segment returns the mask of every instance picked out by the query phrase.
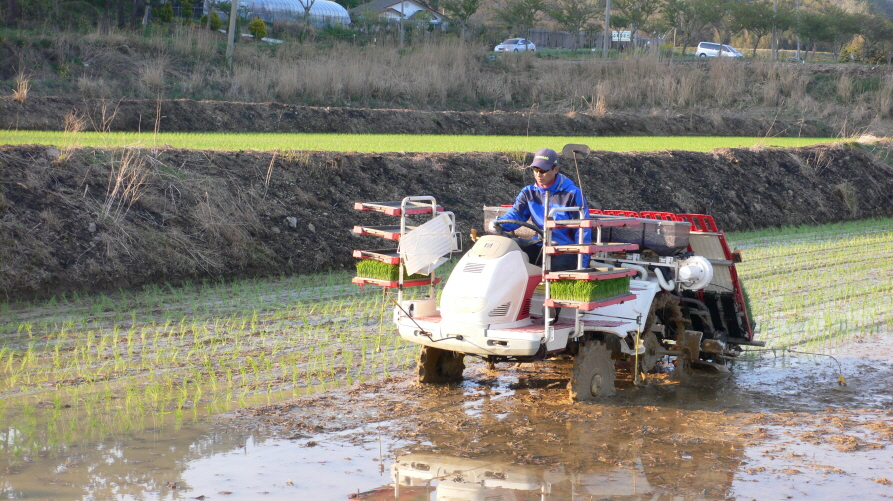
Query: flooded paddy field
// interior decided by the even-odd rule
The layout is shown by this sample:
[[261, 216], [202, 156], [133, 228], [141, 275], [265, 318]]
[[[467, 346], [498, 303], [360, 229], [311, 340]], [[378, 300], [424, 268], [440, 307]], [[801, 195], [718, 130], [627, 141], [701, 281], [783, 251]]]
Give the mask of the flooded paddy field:
[[729, 236], [746, 261], [738, 266], [767, 350], [753, 352], [733, 363], [729, 374], [677, 373], [668, 365], [639, 388], [621, 380], [619, 395], [596, 403], [572, 404], [566, 394], [569, 361], [501, 366], [490, 372], [483, 363], [471, 362], [461, 385], [417, 387], [410, 373], [416, 351], [389, 331], [387, 301], [378, 290], [357, 291], [344, 274], [168, 287], [85, 297], [64, 297], [37, 304], [0, 304], [0, 499], [349, 499], [661, 499], [884, 499], [893, 496], [893, 260], [893, 220]]

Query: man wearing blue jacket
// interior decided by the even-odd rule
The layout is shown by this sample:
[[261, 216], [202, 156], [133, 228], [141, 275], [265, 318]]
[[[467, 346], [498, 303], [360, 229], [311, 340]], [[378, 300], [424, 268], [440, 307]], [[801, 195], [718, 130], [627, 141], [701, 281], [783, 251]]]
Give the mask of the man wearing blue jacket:
[[[530, 167], [533, 172], [535, 183], [527, 186], [522, 189], [513, 206], [505, 215], [491, 222], [488, 228], [489, 233], [500, 233], [496, 223], [500, 220], [510, 220], [529, 221], [541, 229], [544, 229], [544, 200], [547, 191], [550, 207], [583, 207], [583, 212], [556, 212], [553, 219], [579, 219], [588, 218], [588, 206], [580, 188], [576, 186], [572, 180], [559, 172], [559, 156], [554, 150], [545, 148], [536, 152]], [[552, 230], [552, 243], [559, 245], [579, 243], [577, 231], [583, 231], [583, 243], [591, 243], [591, 230], [565, 229]], [[577, 255], [573, 254], [551, 255], [551, 271], [561, 271], [577, 268]], [[532, 264], [542, 265], [542, 241], [522, 248], [528, 255]], [[508, 232], [518, 228], [517, 224], [506, 223], [501, 225], [503, 231]], [[588, 267], [589, 255], [583, 255], [583, 267]]]

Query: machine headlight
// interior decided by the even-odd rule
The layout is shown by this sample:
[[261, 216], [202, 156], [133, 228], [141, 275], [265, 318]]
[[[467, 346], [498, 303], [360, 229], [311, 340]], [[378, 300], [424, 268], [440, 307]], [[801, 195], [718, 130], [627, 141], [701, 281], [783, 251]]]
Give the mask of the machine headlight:
[[699, 290], [709, 285], [713, 277], [713, 268], [711, 263], [705, 258], [701, 256], [694, 256], [679, 263], [679, 267], [677, 277], [683, 288], [689, 290]]

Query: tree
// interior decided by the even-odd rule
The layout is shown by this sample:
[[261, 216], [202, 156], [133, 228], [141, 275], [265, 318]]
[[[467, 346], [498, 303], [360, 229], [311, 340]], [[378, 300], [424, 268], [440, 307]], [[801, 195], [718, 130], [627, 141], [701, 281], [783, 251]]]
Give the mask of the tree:
[[310, 14], [311, 9], [315, 3], [316, 0], [298, 0], [301, 5], [304, 9], [304, 16], [305, 22], [309, 20]]
[[714, 0], [666, 0], [661, 12], [663, 19], [668, 26], [675, 28], [682, 41], [682, 54], [684, 55], [687, 47], [691, 45], [706, 27], [714, 23], [717, 17], [721, 17], [723, 13], [717, 6], [718, 2]]
[[461, 25], [462, 39], [464, 41], [466, 37], [466, 30], [468, 19], [478, 11], [482, 3], [482, 0], [442, 0], [440, 4], [448, 16], [459, 21]]
[[876, 15], [868, 14], [862, 14], [857, 16], [859, 27], [859, 34], [861, 34], [863, 39], [862, 50], [862, 61], [869, 60], [869, 54], [877, 50], [878, 46], [893, 38], [893, 24], [888, 20]]
[[507, 0], [502, 8], [496, 11], [496, 18], [510, 30], [519, 29], [525, 37], [538, 20], [539, 13], [543, 11], [545, 7], [545, 0]]
[[250, 22], [248, 26], [249, 33], [256, 39], [258, 40], [266, 37], [267, 33], [266, 25], [264, 21], [258, 17], [254, 17]]
[[172, 6], [171, 1], [167, 1], [160, 7], [152, 9], [153, 16], [157, 18], [164, 23], [168, 23], [172, 22], [174, 15], [173, 7]]
[[208, 16], [204, 16], [200, 19], [199, 24], [205, 25], [206, 24], [210, 30], [216, 31], [221, 29], [223, 24], [221, 19], [216, 11], [212, 11], [211, 14], [210, 19], [207, 19]]
[[842, 47], [846, 45], [854, 36], [860, 32], [860, 16], [849, 13], [838, 7], [833, 5], [826, 5], [822, 12], [825, 15], [828, 22], [829, 41], [831, 42], [835, 60], [838, 60]]
[[589, 24], [590, 20], [596, 16], [599, 12], [599, 8], [591, 0], [553, 0], [553, 2], [545, 8], [545, 13], [554, 19], [560, 27], [574, 35], [574, 48], [576, 51], [578, 39], [577, 33]]
[[192, 1], [188, 0], [180, 0], [181, 13], [180, 14], [182, 18], [189, 19], [193, 18], [194, 9], [194, 5]]
[[812, 48], [812, 52], [814, 55], [816, 47], [819, 42], [829, 41], [832, 36], [831, 30], [829, 26], [831, 22], [825, 14], [818, 12], [802, 11], [798, 14], [796, 24], [794, 28], [797, 35], [806, 43], [807, 49], [807, 53], [804, 59], [808, 60], [810, 55], [810, 45]]
[[621, 14], [626, 22], [625, 26], [630, 29], [631, 40], [635, 48], [637, 45], [637, 31], [646, 26], [650, 19], [659, 9], [661, 4], [661, 0], [614, 0], [613, 5]]
[[772, 33], [774, 25], [780, 32], [792, 28], [794, 21], [794, 13], [790, 8], [784, 5], [779, 5], [778, 11], [774, 12], [774, 3], [770, 0], [759, 0], [754, 2], [742, 2], [733, 4], [730, 12], [729, 27], [732, 32], [738, 32], [745, 31], [754, 39], [752, 57], [755, 57], [757, 48], [761, 40]]

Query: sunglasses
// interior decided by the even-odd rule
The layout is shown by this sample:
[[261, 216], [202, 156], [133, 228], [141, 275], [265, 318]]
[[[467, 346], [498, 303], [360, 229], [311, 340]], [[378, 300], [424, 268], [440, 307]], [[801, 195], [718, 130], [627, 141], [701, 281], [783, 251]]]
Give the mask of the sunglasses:
[[541, 175], [545, 173], [550, 172], [551, 169], [545, 170], [538, 168], [533, 168], [533, 172], [536, 174]]

